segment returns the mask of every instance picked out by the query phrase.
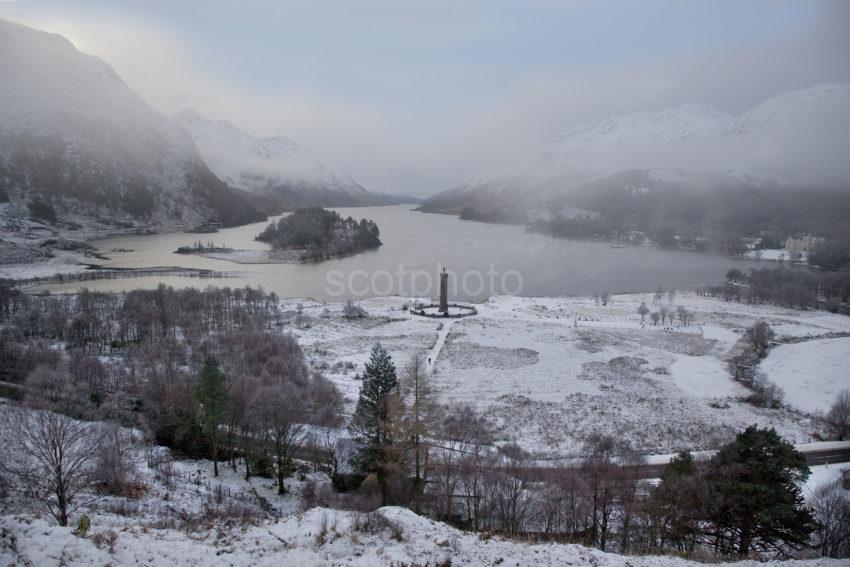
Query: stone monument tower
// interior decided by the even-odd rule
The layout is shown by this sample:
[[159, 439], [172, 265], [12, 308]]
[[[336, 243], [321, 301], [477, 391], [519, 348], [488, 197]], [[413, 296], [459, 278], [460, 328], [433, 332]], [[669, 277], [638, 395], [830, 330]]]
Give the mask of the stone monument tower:
[[446, 314], [448, 311], [447, 291], [448, 285], [448, 274], [446, 271], [445, 266], [440, 274], [440, 285], [439, 308], [439, 312]]

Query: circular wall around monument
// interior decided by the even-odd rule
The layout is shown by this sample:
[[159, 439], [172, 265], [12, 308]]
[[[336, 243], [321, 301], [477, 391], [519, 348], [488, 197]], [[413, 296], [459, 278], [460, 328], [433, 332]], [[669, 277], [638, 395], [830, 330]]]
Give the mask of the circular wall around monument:
[[438, 304], [431, 304], [420, 308], [412, 308], [411, 313], [420, 316], [432, 318], [459, 318], [472, 316], [477, 314], [477, 310], [474, 306], [459, 304], [448, 304], [449, 311], [446, 313], [440, 312]]

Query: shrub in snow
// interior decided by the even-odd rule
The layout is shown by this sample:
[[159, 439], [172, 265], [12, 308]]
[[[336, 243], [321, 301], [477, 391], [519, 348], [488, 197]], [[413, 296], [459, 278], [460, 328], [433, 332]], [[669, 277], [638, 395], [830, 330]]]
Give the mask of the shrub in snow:
[[347, 319], [356, 319], [365, 318], [367, 314], [366, 310], [359, 306], [349, 299], [346, 304], [343, 308], [343, 317]]
[[104, 434], [102, 447], [98, 454], [94, 477], [101, 490], [107, 494], [129, 496], [134, 486], [137, 472], [134, 457], [134, 451], [131, 434], [116, 424], [108, 425]]
[[784, 390], [779, 386], [769, 380], [766, 374], [760, 370], [755, 370], [751, 386], [754, 393], [747, 398], [749, 402], [759, 407], [765, 407], [775, 409], [781, 407], [784, 399]]

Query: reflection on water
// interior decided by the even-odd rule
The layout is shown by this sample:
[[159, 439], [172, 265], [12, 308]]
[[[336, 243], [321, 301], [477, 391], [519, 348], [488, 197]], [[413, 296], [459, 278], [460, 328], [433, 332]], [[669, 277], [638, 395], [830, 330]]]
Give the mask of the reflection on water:
[[[190, 255], [176, 255], [173, 250], [200, 240], [239, 249], [256, 250], [268, 249], [268, 245], [253, 240], [267, 223], [259, 223], [220, 231], [215, 234], [171, 234], [117, 237], [93, 242], [98, 252], [110, 258], [102, 266], [128, 268], [171, 266], [225, 271], [230, 278], [202, 280], [178, 277], [138, 277], [86, 282], [86, 288], [116, 292], [163, 283], [177, 287], [214, 285], [259, 286], [285, 297], [341, 298], [356, 295], [378, 295], [387, 294], [436, 296], [438, 269], [444, 265], [452, 272], [453, 295], [465, 299], [483, 298], [493, 293], [516, 293], [521, 282], [521, 296], [582, 295], [605, 291], [616, 293], [653, 291], [658, 287], [682, 289], [722, 281], [725, 272], [733, 266], [743, 270], [765, 264], [731, 259], [716, 255], [633, 246], [614, 248], [607, 242], [563, 240], [526, 232], [520, 227], [462, 221], [452, 216], [414, 212], [407, 206], [336, 209], [344, 216], [374, 219], [381, 229], [382, 248], [346, 258], [315, 264], [262, 264], [248, 265]], [[73, 291], [81, 284], [49, 286], [54, 291]]]

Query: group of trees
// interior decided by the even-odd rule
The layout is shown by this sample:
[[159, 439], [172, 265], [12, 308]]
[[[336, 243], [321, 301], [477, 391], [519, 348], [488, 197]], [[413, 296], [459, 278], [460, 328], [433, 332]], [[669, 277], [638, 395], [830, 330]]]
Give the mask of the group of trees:
[[433, 427], [440, 414], [419, 355], [414, 356], [400, 379], [390, 353], [381, 345], [375, 344], [362, 376], [362, 386], [354, 413], [348, 425], [354, 444], [354, 451], [349, 462], [357, 478], [367, 487], [374, 485], [382, 504], [391, 504], [420, 502], [426, 486], [430, 462], [430, 444]]
[[270, 243], [277, 250], [305, 250], [301, 261], [320, 261], [328, 258], [344, 256], [381, 246], [379, 227], [372, 221], [365, 219], [357, 221], [350, 217], [343, 219], [337, 212], [326, 210], [318, 206], [297, 210], [290, 215], [269, 224], [255, 239]]
[[674, 304], [676, 296], [676, 290], [671, 290], [665, 293], [660, 285], [653, 295], [652, 301], [653, 305], [656, 309], [652, 310], [642, 301], [636, 310], [641, 319], [641, 324], [644, 324], [648, 315], [653, 326], [658, 325], [659, 321], [663, 325], [668, 324], [672, 326], [677, 319], [681, 326], [688, 326], [693, 320], [694, 314], [681, 305], [674, 308]]
[[176, 254], [193, 254], [216, 253], [233, 252], [233, 249], [225, 246], [216, 246], [211, 240], [205, 244], [200, 240], [196, 240], [192, 245], [178, 247], [175, 251]]
[[753, 393], [746, 400], [755, 405], [761, 407], [777, 408], [781, 406], [784, 399], [784, 390], [769, 379], [765, 372], [758, 368], [758, 364], [766, 357], [775, 339], [775, 331], [764, 321], [758, 321], [751, 326], [745, 329], [742, 337], [738, 344], [739, 352], [729, 360], [729, 372]]
[[[493, 486], [493, 492], [483, 489], [472, 520], [481, 528], [518, 533], [532, 533], [626, 553], [677, 553], [714, 552], [721, 556], [746, 555], [752, 551], [786, 553], [805, 547], [817, 526], [800, 495], [799, 482], [809, 474], [802, 456], [772, 431], [749, 428], [704, 465], [698, 465], [687, 452], [674, 459], [662, 474], [662, 480], [655, 488], [641, 480], [642, 459], [611, 437], [589, 439], [582, 464], [540, 474], [513, 456], [495, 457], [488, 467], [459, 467], [457, 486], [475, 485], [469, 479], [479, 475], [485, 487]], [[518, 523], [503, 523], [499, 501], [506, 497], [511, 501], [509, 518]], [[514, 482], [523, 488], [514, 494], [504, 488]]]
[[[139, 290], [120, 295], [83, 292], [74, 296], [30, 296], [0, 285], [0, 381], [11, 383], [12, 391], [29, 405], [50, 409], [77, 420], [110, 420], [147, 431], [155, 442], [190, 457], [212, 458], [217, 475], [219, 461], [226, 460], [235, 468], [239, 459], [244, 463], [246, 477], [254, 474], [275, 475], [279, 491], [285, 491], [284, 479], [291, 474], [308, 426], [340, 425], [342, 396], [333, 384], [318, 373], [310, 371], [295, 337], [276, 328], [295, 316], [281, 310], [276, 296], [253, 289], [176, 290], [162, 286], [155, 290]], [[60, 340], [66, 349], [53, 348]]]
[[840, 270], [850, 267], [850, 234], [845, 234], [829, 240], [826, 240], [815, 245], [814, 249], [809, 251], [808, 258], [808, 264], [819, 267], [825, 270]]
[[463, 527], [515, 535], [525, 535], [577, 542], [626, 553], [713, 553], [719, 556], [746, 556], [754, 552], [783, 557], [810, 546], [813, 535], [826, 538], [836, 525], [820, 522], [824, 515], [837, 514], [834, 503], [815, 513], [802, 499], [801, 486], [810, 473], [804, 457], [772, 430], [749, 427], [706, 462], [697, 463], [687, 451], [672, 459], [656, 486], [645, 481], [645, 461], [626, 444], [608, 436], [595, 436], [587, 441], [580, 462], [557, 467], [538, 468], [527, 453], [515, 445], [496, 446], [492, 424], [467, 406], [440, 407], [433, 403], [426, 375], [414, 364], [400, 380], [388, 351], [376, 344], [366, 368], [357, 407], [349, 426], [356, 443], [350, 462], [363, 489], [376, 491], [378, 503], [407, 505]]
[[748, 274], [734, 268], [727, 273], [725, 283], [711, 286], [702, 286], [696, 290], [699, 295], [721, 297], [727, 301], [743, 302], [753, 304], [767, 303], [792, 308], [825, 308], [832, 311], [846, 312], [850, 296], [850, 271], [823, 272], [797, 268], [782, 268], [751, 270]]
[[668, 324], [672, 325], [677, 319], [680, 325], [685, 326], [689, 325], [693, 320], [693, 313], [682, 306], [676, 306], [674, 310], [670, 305], [661, 304], [656, 311], [651, 311], [648, 307], [645, 302], [641, 302], [636, 311], [641, 318], [641, 324], [644, 324], [647, 315], [653, 325], [663, 324]]

